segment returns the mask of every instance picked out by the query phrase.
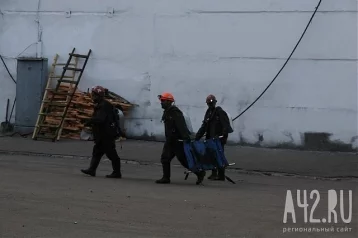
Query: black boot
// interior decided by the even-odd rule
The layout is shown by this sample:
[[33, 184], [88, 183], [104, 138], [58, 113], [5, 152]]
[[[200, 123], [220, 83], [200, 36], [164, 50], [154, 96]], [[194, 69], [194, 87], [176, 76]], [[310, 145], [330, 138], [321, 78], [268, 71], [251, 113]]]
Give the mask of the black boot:
[[197, 177], [196, 185], [198, 185], [202, 184], [203, 179], [204, 180], [206, 173], [205, 171], [200, 171], [202, 172], [194, 173], [198, 176]]
[[163, 172], [163, 177], [161, 179], [157, 180], [156, 179], [156, 183], [161, 184], [169, 184], [171, 182], [170, 179], [171, 172], [170, 169], [170, 164], [162, 164]]
[[156, 179], [156, 183], [161, 184], [167, 184], [171, 183], [170, 179], [163, 176], [161, 179], [157, 180]]
[[225, 181], [225, 168], [219, 168], [218, 171], [218, 175], [215, 179], [215, 180], [220, 181]]
[[97, 158], [92, 157], [90, 164], [90, 167], [87, 169], [82, 169], [81, 172], [88, 175], [95, 177], [96, 175], [96, 170], [100, 162], [100, 157], [99, 159]]
[[117, 159], [115, 159], [111, 161], [112, 163], [113, 172], [110, 175], [106, 175], [107, 178], [122, 178], [121, 169], [121, 163], [119, 158]]
[[122, 178], [122, 177], [121, 173], [115, 172], [113, 171], [110, 175], [106, 175], [106, 178]]
[[210, 180], [215, 180], [217, 176], [217, 171], [215, 168], [213, 171], [212, 169], [212, 174], [207, 178]]
[[96, 171], [94, 171], [90, 169], [81, 169], [81, 172], [88, 175], [95, 177], [96, 175]]

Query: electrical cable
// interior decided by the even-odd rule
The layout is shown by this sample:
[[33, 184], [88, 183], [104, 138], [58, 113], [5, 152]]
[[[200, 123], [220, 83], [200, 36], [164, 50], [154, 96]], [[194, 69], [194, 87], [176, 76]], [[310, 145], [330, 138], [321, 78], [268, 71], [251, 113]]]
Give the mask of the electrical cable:
[[15, 84], [16, 84], [16, 82], [9, 70], [5, 62], [4, 61], [2, 56], [0, 54], [0, 59], [2, 60], [3, 64], [9, 75]]
[[[17, 84], [17, 83], [10, 72], [5, 62], [4, 61], [2, 56], [0, 54], [1, 61], [2, 59], [3, 64], [9, 75], [15, 84]], [[10, 122], [12, 116], [16, 100], [16, 97], [15, 97], [12, 108], [9, 119]]]
[[[4, 66], [8, 73], [10, 77], [13, 81], [16, 85], [17, 83], [10, 72], [5, 62], [4, 61], [2, 56], [0, 54], [0, 58], [2, 61]], [[16, 100], [16, 97], [15, 97], [12, 108], [9, 119], [9, 123], [11, 120], [11, 119], [13, 112]], [[0, 137], [13, 136], [16, 134], [20, 134], [20, 136], [24, 137], [27, 135], [23, 135], [17, 132], [14, 133], [10, 135], [4, 135], [0, 136]]]
[[[305, 34], [313, 19], [316, 14], [318, 9], [321, 4], [322, 0], [319, 0], [319, 1], [305, 29], [297, 43], [291, 53], [287, 59], [284, 64], [273, 79], [269, 84], [259, 96], [242, 112], [231, 121], [234, 121], [242, 115], [256, 103], [268, 89], [273, 83], [277, 78], [285, 67], [300, 43]], [[11, 78], [14, 82], [16, 85], [16, 82], [9, 71], [1, 55], [0, 56], [0, 57], [7, 71]]]
[[268, 89], [273, 83], [277, 78], [285, 67], [288, 62], [291, 58], [296, 49], [300, 43], [305, 34], [313, 19], [318, 9], [321, 4], [322, 0], [319, 0], [314, 12], [311, 17], [304, 31], [301, 36], [296, 45], [289, 56], [284, 64], [274, 78], [260, 95], [242, 112], [231, 121], [234, 121], [242, 115], [257, 102]]

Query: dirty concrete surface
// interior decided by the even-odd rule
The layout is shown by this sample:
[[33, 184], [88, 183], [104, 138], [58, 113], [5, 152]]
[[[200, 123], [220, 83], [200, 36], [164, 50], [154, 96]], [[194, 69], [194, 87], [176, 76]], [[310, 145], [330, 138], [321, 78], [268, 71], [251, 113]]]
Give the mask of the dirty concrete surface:
[[[354, 177], [358, 178], [358, 158], [356, 153], [339, 153], [298, 151], [291, 150], [258, 148], [235, 146], [226, 146], [225, 151], [227, 157], [230, 163], [236, 163], [234, 168], [246, 171], [251, 171], [285, 173], [305, 176], [320, 177]], [[14, 137], [0, 137], [0, 154], [17, 152], [19, 154], [32, 153], [71, 156], [90, 157], [92, 152], [93, 141], [62, 140], [54, 143], [50, 141], [35, 141], [30, 138]], [[159, 142], [154, 142], [131, 140], [122, 141], [122, 150], [120, 142], [116, 144], [121, 157], [126, 160], [131, 160], [143, 163], [159, 163], [163, 143]]]
[[[151, 237], [231, 237], [261, 238], [294, 237], [357, 237], [357, 180], [336, 181], [254, 175], [246, 175], [231, 171], [227, 174], [237, 183], [204, 181], [204, 186], [196, 186], [194, 176], [189, 176], [188, 180], [184, 180], [183, 168], [172, 166], [172, 185], [157, 185], [153, 181], [161, 176], [161, 167], [153, 165], [122, 164], [124, 179], [108, 179], [103, 176], [111, 172], [110, 162], [105, 160], [101, 163], [96, 177], [89, 177], [80, 173], [80, 169], [88, 167], [89, 159], [36, 157], [13, 155], [0, 155], [0, 237], [67, 237], [124, 237], [128, 238]], [[346, 217], [348, 216], [348, 189], [353, 190], [353, 215], [351, 224], [342, 224], [339, 208], [336, 209], [338, 214], [338, 224], [304, 224], [303, 209], [295, 206], [297, 223], [293, 225], [290, 213], [287, 224], [283, 223], [286, 193], [287, 189], [292, 189], [294, 197], [296, 189], [304, 189], [308, 191], [307, 201], [309, 205], [308, 218], [315, 199], [310, 199], [309, 192], [316, 189], [320, 192], [320, 200], [313, 214], [313, 218], [327, 218], [327, 190], [332, 189], [344, 189]], [[288, 232], [287, 228], [331, 228], [332, 226], [346, 232]]]

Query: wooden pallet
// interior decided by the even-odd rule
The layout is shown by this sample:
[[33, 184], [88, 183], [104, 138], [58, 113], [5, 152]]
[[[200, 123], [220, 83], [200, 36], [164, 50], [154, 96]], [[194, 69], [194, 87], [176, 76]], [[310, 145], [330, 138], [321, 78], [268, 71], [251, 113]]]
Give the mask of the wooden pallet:
[[[57, 63], [58, 55], [53, 63], [50, 77], [48, 81], [38, 118], [32, 138], [36, 141], [38, 138], [51, 139], [53, 142], [60, 139], [63, 129], [68, 129], [70, 128], [64, 127], [64, 122], [70, 120], [66, 116], [72, 100], [76, 93], [78, 85], [80, 81], [90, 56], [92, 51], [90, 49], [87, 55], [75, 54], [75, 48], [73, 48], [66, 63], [61, 65]], [[61, 76], [54, 76], [55, 68], [57, 66], [64, 66], [62, 72]], [[56, 88], [54, 89], [50, 87], [53, 78], [58, 78]], [[85, 59], [82, 68], [78, 68], [78, 61], [79, 57]], [[66, 75], [66, 71], [71, 71], [72, 75]], [[78, 71], [79, 73], [78, 77], [75, 76]], [[57, 114], [60, 108], [61, 113]], [[74, 59], [74, 62], [71, 60]]]

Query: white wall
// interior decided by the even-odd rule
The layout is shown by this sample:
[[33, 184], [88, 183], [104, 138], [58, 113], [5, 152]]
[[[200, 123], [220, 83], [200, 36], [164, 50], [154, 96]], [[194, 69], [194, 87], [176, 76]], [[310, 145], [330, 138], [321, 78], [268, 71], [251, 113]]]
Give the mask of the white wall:
[[[54, 54], [59, 53], [63, 62], [74, 46], [83, 55], [91, 48], [93, 53], [85, 72], [80, 88], [84, 90], [93, 85], [102, 85], [140, 105], [133, 114], [127, 125], [131, 135], [139, 136], [145, 134], [154, 136], [163, 135], [163, 126], [160, 122], [161, 109], [156, 96], [163, 91], [171, 91], [174, 95], [178, 106], [190, 115], [194, 129], [198, 129], [206, 109], [205, 98], [210, 93], [215, 94], [220, 104], [234, 117], [238, 114], [256, 98], [274, 77], [297, 42], [310, 18], [318, 0], [228, 0], [224, 1], [206, 0], [178, 1], [156, 0], [42, 0], [38, 8], [38, 0], [0, 0], [0, 53], [16, 78], [16, 57], [31, 44], [21, 55], [36, 56], [42, 52], [51, 65]], [[232, 142], [258, 142], [258, 134], [263, 134], [262, 145], [273, 145], [289, 141], [299, 146], [302, 142], [302, 132], [332, 132], [332, 139], [348, 143], [357, 135], [357, 0], [323, 0], [321, 7], [292, 59], [268, 91], [254, 106], [235, 122], [235, 132], [229, 136]], [[15, 97], [15, 86], [0, 63], [0, 119], [4, 118], [5, 99]], [[39, 19], [43, 45], [37, 48], [38, 35], [37, 14]], [[114, 15], [106, 14], [110, 8], [114, 8]], [[65, 17], [70, 9], [71, 17]]]

